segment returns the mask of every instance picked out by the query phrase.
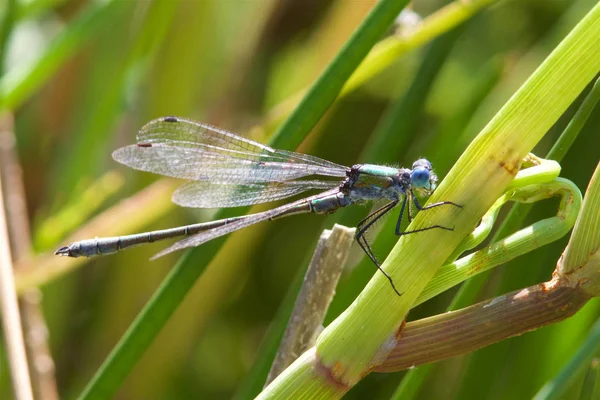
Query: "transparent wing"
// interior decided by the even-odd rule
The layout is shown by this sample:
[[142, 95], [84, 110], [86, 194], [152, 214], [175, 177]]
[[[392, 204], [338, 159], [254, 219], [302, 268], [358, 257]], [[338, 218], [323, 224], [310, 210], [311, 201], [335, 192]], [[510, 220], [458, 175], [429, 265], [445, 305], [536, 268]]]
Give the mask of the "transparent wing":
[[[158, 258], [174, 251], [190, 247], [198, 246], [211, 240], [225, 235], [249, 226], [278, 216], [286, 212], [291, 208], [308, 201], [316, 196], [313, 196], [308, 198], [302, 199], [296, 201], [264, 212], [248, 215], [241, 219], [234, 221], [229, 224], [201, 232], [180, 241], [156, 254], [152, 259]], [[324, 196], [334, 193], [338, 190], [337, 188], [320, 194]]]
[[190, 182], [179, 187], [174, 193], [172, 199], [174, 203], [186, 207], [213, 208], [236, 207], [269, 202], [286, 198], [313, 189], [327, 190], [340, 186], [338, 181], [328, 181], [308, 180], [306, 181], [292, 181], [268, 183], [262, 182], [239, 184], [228, 184], [200, 181]]
[[290, 180], [312, 175], [346, 177], [346, 167], [313, 156], [280, 150], [276, 150], [270, 147], [209, 125], [174, 117], [166, 117], [152, 121], [143, 127], [138, 134], [138, 144], [119, 149], [113, 153], [113, 158], [117, 161], [136, 169], [184, 179], [207, 181], [216, 181], [224, 183], [270, 182]]

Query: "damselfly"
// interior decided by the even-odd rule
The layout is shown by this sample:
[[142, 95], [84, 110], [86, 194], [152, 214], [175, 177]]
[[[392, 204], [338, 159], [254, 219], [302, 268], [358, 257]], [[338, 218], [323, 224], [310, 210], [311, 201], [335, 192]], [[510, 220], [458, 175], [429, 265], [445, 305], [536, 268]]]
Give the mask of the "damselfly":
[[[136, 144], [117, 149], [112, 155], [115, 160], [132, 168], [191, 181], [177, 188], [172, 199], [176, 204], [186, 207], [212, 208], [235, 207], [269, 202], [286, 198], [311, 190], [320, 190], [320, 193], [259, 213], [168, 229], [118, 237], [100, 238], [79, 241], [57, 250], [56, 255], [74, 257], [110, 254], [135, 245], [181, 236], [189, 236], [158, 253], [155, 258], [177, 250], [198, 245], [256, 223], [296, 214], [310, 213], [327, 214], [349, 205], [374, 200], [387, 200], [387, 204], [371, 214], [357, 224], [356, 240], [366, 254], [386, 277], [399, 295], [391, 278], [381, 267], [364, 235], [375, 222], [401, 202], [401, 209], [395, 230], [396, 236], [438, 228], [448, 230], [453, 228], [435, 225], [411, 231], [400, 231], [402, 216], [408, 202], [408, 218], [411, 219], [411, 202], [420, 211], [443, 205], [461, 206], [447, 200], [422, 207], [415, 196], [415, 190], [429, 195], [435, 188], [437, 178], [428, 159], [420, 159], [413, 163], [412, 169], [363, 164], [347, 167], [309, 155], [276, 149], [212, 126], [177, 117], [165, 117], [149, 122], [138, 132]], [[312, 176], [328, 177], [329, 179], [304, 179]]]

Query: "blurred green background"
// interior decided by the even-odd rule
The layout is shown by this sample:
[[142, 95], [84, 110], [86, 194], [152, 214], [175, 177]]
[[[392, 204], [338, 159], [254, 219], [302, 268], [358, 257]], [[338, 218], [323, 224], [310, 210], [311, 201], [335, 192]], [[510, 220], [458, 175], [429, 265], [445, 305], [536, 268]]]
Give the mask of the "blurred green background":
[[[123, 168], [111, 159], [112, 150], [135, 141], [135, 132], [148, 120], [165, 115], [179, 115], [203, 121], [267, 142], [277, 124], [268, 122], [276, 106], [314, 81], [372, 7], [376, 0], [126, 1], [0, 0], [2, 20], [13, 20], [12, 30], [4, 29], [2, 56], [5, 71], [0, 88], [14, 114], [18, 155], [22, 164], [28, 210], [37, 254], [55, 250], [78, 226], [154, 182], [158, 177]], [[496, 1], [439, 41], [419, 47], [398, 58], [391, 67], [336, 102], [299, 150], [347, 165], [364, 162], [409, 166], [415, 159], [426, 155], [442, 178], [472, 139], [596, 1], [589, 0]], [[221, 251], [120, 389], [118, 399], [232, 398], [248, 376], [262, 341], [297, 272], [307, 264], [321, 230], [338, 221], [353, 226], [370, 211], [368, 206], [330, 217], [314, 216], [293, 217], [247, 229]], [[93, 260], [43, 286], [43, 305], [60, 396], [71, 399], [78, 395], [180, 255], [176, 253], [152, 262], [147, 260], [166, 245], [156, 244]], [[419, 399], [528, 399], [559, 371], [585, 338], [588, 330], [599, 314], [599, 302], [592, 301], [572, 319], [438, 364], [420, 392]], [[530, 253], [494, 271], [479, 300], [548, 280], [568, 238]], [[600, 111], [598, 107], [562, 163], [562, 176], [574, 181], [583, 192], [600, 157]], [[166, 205], [175, 184], [154, 194], [162, 206], [133, 209], [131, 217], [146, 220], [137, 230], [159, 229], [210, 219], [213, 210], [195, 210]], [[375, 270], [355, 248], [328, 317], [328, 322], [344, 310]], [[370, 374], [346, 398], [390, 398], [403, 374]], [[415, 319], [444, 311], [454, 291], [439, 296], [414, 310], [409, 317]], [[544, 156], [576, 110], [575, 104], [539, 145], [535, 153]], [[394, 139], [379, 144], [371, 135], [388, 122], [391, 109], [404, 117], [394, 122]], [[447, 3], [439, 0], [414, 1], [412, 9], [424, 18]], [[535, 206], [525, 225], [554, 213], [558, 202], [548, 201]], [[0, 398], [12, 398], [5, 356], [0, 366]], [[375, 251], [383, 258], [396, 239], [388, 230], [377, 239]], [[28, 74], [37, 77], [42, 84], [18, 93], [12, 84]], [[112, 234], [116, 226], [106, 226], [90, 236]], [[105, 186], [95, 187], [108, 171], [115, 171]], [[49, 53], [60, 55], [41, 64], [40, 58]], [[91, 189], [97, 205], [83, 195]], [[569, 397], [579, 392], [580, 382], [572, 387]], [[410, 25], [401, 34], [410, 35]]]

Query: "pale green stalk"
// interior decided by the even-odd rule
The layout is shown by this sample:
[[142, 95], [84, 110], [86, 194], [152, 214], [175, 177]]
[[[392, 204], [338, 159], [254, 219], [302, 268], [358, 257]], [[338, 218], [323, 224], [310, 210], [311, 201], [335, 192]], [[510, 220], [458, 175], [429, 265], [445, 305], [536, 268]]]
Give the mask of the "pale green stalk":
[[372, 51], [346, 83], [341, 93], [342, 96], [351, 92], [368, 81], [388, 67], [401, 56], [409, 51], [422, 45], [458, 26], [473, 16], [483, 8], [499, 0], [477, 0], [473, 1], [456, 1], [446, 6], [424, 19], [417, 29], [407, 36], [393, 35], [381, 41]]
[[492, 226], [502, 205], [509, 201], [516, 201], [520, 203], [530, 203], [556, 196], [561, 198], [559, 210], [556, 216], [539, 221], [512, 234], [476, 252], [443, 266], [439, 269], [415, 302], [414, 307], [436, 296], [442, 292], [473, 276], [505, 263], [519, 256], [559, 239], [569, 232], [575, 223], [581, 204], [581, 193], [575, 184], [565, 179], [558, 178], [551, 182], [529, 185], [522, 188], [509, 191], [497, 201], [484, 218], [487, 226]]
[[[535, 158], [540, 161], [533, 167], [520, 170], [515, 178], [510, 184], [505, 195], [500, 198], [481, 220], [479, 224], [463, 241], [455, 250], [448, 260], [450, 262], [456, 260], [462, 253], [475, 247], [481, 243], [488, 236], [492, 229], [499, 211], [499, 207], [511, 198], [507, 198], [507, 193], [512, 189], [522, 188], [528, 185], [535, 185], [550, 182], [559, 176], [561, 169], [560, 165], [555, 161]], [[535, 157], [531, 153], [526, 159], [526, 161]]]
[[[389, 283], [382, 274], [376, 274], [353, 304], [324, 331], [317, 341], [315, 356], [302, 358], [309, 366], [297, 366], [274, 381], [261, 395], [266, 398], [283, 393], [299, 397], [313, 395], [315, 385], [305, 385], [316, 375], [327, 376], [319, 380], [333, 387], [349, 389], [375, 366], [383, 361], [395, 344], [406, 314], [433, 275], [508, 186], [517, 173], [524, 158], [600, 70], [600, 54], [597, 50], [597, 39], [600, 35], [600, 5], [596, 5], [573, 30], [473, 141], [431, 198], [431, 202], [449, 200], [463, 205], [462, 210], [455, 207], [440, 207], [418, 215], [408, 230], [420, 229], [435, 224], [455, 227], [455, 231], [432, 230], [402, 237], [382, 266], [393, 278], [402, 296], [398, 297], [389, 287]], [[341, 391], [337, 390], [329, 393], [332, 398]]]
[[[578, 219], [573, 232], [572, 237], [565, 251], [564, 257], [560, 266], [561, 273], [576, 281], [587, 277], [591, 271], [595, 275], [600, 275], [600, 163], [599, 163], [589, 184], [584, 201], [581, 213]], [[593, 286], [588, 288], [585, 284], [583, 286], [594, 295], [600, 294], [600, 287]]]

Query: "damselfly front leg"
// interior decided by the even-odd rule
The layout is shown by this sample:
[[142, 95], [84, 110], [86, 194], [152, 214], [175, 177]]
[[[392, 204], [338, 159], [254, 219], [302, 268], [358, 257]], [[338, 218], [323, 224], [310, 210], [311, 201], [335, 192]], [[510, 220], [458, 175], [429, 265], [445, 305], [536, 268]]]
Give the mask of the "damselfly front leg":
[[397, 223], [395, 233], [397, 236], [401, 236], [414, 233], [421, 232], [437, 228], [452, 231], [454, 230], [454, 227], [451, 228], [440, 225], [433, 225], [428, 227], [407, 231], [401, 232], [400, 227], [406, 203], [408, 202], [409, 205], [408, 210], [408, 216], [409, 224], [412, 220], [411, 209], [410, 203], [412, 199], [416, 208], [420, 211], [428, 210], [439, 206], [446, 205], [452, 205], [461, 208], [463, 206], [450, 201], [444, 201], [435, 203], [422, 207], [419, 203], [417, 198], [412, 190], [406, 194], [403, 200], [401, 209]]

